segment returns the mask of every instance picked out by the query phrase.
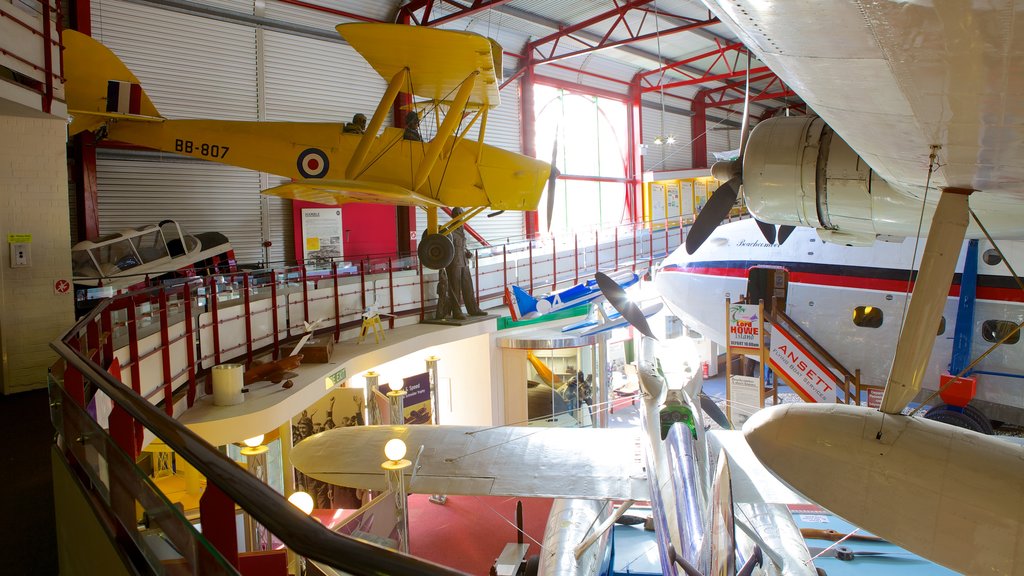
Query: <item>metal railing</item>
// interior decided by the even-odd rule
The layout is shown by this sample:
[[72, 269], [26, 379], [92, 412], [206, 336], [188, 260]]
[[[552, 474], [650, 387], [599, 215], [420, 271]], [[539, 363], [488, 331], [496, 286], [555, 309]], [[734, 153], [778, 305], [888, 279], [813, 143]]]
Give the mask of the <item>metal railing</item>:
[[[455, 574], [450, 570], [370, 543], [335, 534], [301, 512], [270, 487], [174, 419], [194, 404], [211, 366], [232, 359], [250, 363], [256, 355], [271, 353], [277, 358], [286, 339], [305, 333], [303, 322], [324, 318], [319, 331], [339, 339], [358, 330], [362, 311], [369, 303], [397, 316], [390, 323], [413, 323], [423, 318], [436, 301], [427, 288], [437, 274], [421, 268], [414, 258], [366, 259], [350, 267], [336, 262], [181, 279], [103, 300], [52, 346], [65, 363], [62, 379], [51, 386], [53, 418], [64, 457], [94, 493], [97, 513], [109, 519], [110, 533], [120, 542], [134, 541], [139, 550], [148, 550], [151, 532], [170, 545], [175, 562], [161, 560], [161, 554], [135, 554], [151, 573], [233, 574], [238, 567], [260, 559], [238, 554], [233, 526], [236, 504], [284, 543], [294, 553], [350, 574]], [[520, 283], [534, 291], [585, 280], [596, 271], [630, 268], [643, 273], [682, 242], [687, 222], [677, 219], [669, 222], [615, 228], [562, 238], [548, 237], [474, 251], [476, 290], [481, 301], [497, 303], [509, 283]], [[199, 505], [202, 527], [232, 527], [228, 532], [198, 533], [135, 465], [146, 429], [205, 476], [208, 484]], [[114, 404], [107, 434], [85, 410], [99, 391]], [[140, 528], [135, 504], [146, 510], [146, 523]], [[121, 379], [107, 371], [116, 359]]]

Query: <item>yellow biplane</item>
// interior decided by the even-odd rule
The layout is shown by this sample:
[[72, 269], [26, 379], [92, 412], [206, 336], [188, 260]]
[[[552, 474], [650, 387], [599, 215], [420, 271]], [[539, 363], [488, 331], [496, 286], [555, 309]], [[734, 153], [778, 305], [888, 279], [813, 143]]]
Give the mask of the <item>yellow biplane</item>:
[[[174, 120], [162, 118], [132, 72], [110, 50], [88, 36], [69, 30], [63, 33], [66, 88], [72, 135], [85, 130], [96, 131], [98, 136], [160, 150], [289, 177], [292, 182], [262, 191], [266, 194], [330, 205], [358, 202], [422, 207], [427, 212], [427, 229], [418, 251], [422, 264], [436, 270], [450, 263], [455, 251], [447, 234], [484, 210], [536, 210], [546, 180], [551, 188], [557, 175], [548, 163], [464, 138], [470, 128], [479, 121], [482, 141], [489, 109], [498, 105], [501, 68], [501, 46], [477, 34], [400, 25], [355, 23], [336, 26], [339, 32], [389, 84], [363, 134], [343, 132], [343, 123], [259, 122], [212, 120]], [[431, 142], [410, 140], [402, 128], [382, 127], [400, 92], [409, 93], [446, 111]], [[446, 206], [466, 207], [465, 212], [442, 227], [438, 227], [437, 210]]]

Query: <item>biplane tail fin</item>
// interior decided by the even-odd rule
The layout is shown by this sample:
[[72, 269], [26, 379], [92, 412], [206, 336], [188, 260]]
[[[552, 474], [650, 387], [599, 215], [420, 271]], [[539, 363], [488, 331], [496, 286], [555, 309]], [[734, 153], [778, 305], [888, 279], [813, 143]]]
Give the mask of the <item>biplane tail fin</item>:
[[159, 113], [143, 89], [138, 79], [116, 55], [104, 45], [89, 36], [73, 30], [64, 30], [63, 35], [65, 74], [65, 88], [69, 113], [73, 118], [69, 131], [71, 135], [88, 130], [95, 130], [112, 118], [133, 121], [162, 121]]

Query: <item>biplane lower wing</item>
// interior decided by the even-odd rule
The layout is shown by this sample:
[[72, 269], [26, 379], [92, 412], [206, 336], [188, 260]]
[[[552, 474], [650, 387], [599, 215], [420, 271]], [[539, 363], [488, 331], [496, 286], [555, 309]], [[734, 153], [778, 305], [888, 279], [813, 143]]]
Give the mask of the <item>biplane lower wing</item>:
[[309, 180], [298, 180], [264, 190], [263, 194], [296, 200], [300, 200], [328, 205], [340, 205], [352, 202], [361, 202], [405, 206], [442, 207], [441, 203], [434, 199], [414, 192], [400, 186], [383, 183], [349, 180], [333, 180], [311, 179]]
[[408, 447], [407, 459], [415, 461], [407, 470], [407, 488], [414, 493], [600, 499], [650, 500], [648, 481], [641, 463], [639, 433], [634, 429], [439, 426], [412, 425], [408, 426], [367, 426], [336, 428], [305, 439], [292, 450], [291, 459], [295, 468], [309, 477], [332, 484], [374, 490], [385, 490], [383, 445], [392, 438], [401, 438]]

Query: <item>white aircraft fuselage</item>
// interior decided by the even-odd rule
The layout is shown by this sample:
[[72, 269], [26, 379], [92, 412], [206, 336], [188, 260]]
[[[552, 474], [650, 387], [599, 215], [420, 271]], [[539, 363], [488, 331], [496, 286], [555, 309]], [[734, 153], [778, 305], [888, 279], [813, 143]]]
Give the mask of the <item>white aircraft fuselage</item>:
[[[654, 280], [670, 309], [692, 328], [718, 343], [725, 344], [726, 314], [725, 297], [737, 301], [747, 290], [747, 270], [753, 266], [777, 266], [789, 270], [789, 281], [785, 312], [849, 370], [860, 369], [862, 384], [885, 385], [901, 326], [905, 303], [913, 283], [908, 283], [908, 270], [916, 268], [914, 238], [898, 242], [878, 242], [872, 247], [851, 247], [823, 242], [810, 228], [798, 228], [782, 246], [767, 244], [752, 219], [721, 225], [696, 253], [688, 255], [681, 248], [665, 260]], [[992, 345], [985, 323], [994, 320], [1017, 323], [1024, 319], [1024, 292], [1017, 288], [1004, 263], [988, 264], [985, 259], [992, 259], [991, 245], [981, 239], [978, 250], [977, 293], [969, 359], [973, 360]], [[978, 364], [976, 404], [992, 419], [1024, 423], [1024, 380], [1013, 375], [1024, 375], [1024, 342], [1000, 346]], [[937, 390], [940, 375], [948, 369], [953, 351], [958, 299], [967, 243], [957, 263], [957, 274], [945, 306], [943, 332], [935, 337], [934, 348], [923, 384], [925, 389]], [[883, 322], [877, 329], [855, 325], [852, 317], [855, 307], [871, 306], [882, 310]], [[1024, 242], [999, 241], [999, 246], [1016, 270], [1024, 269]], [[918, 261], [923, 250], [923, 241], [916, 251]]]

